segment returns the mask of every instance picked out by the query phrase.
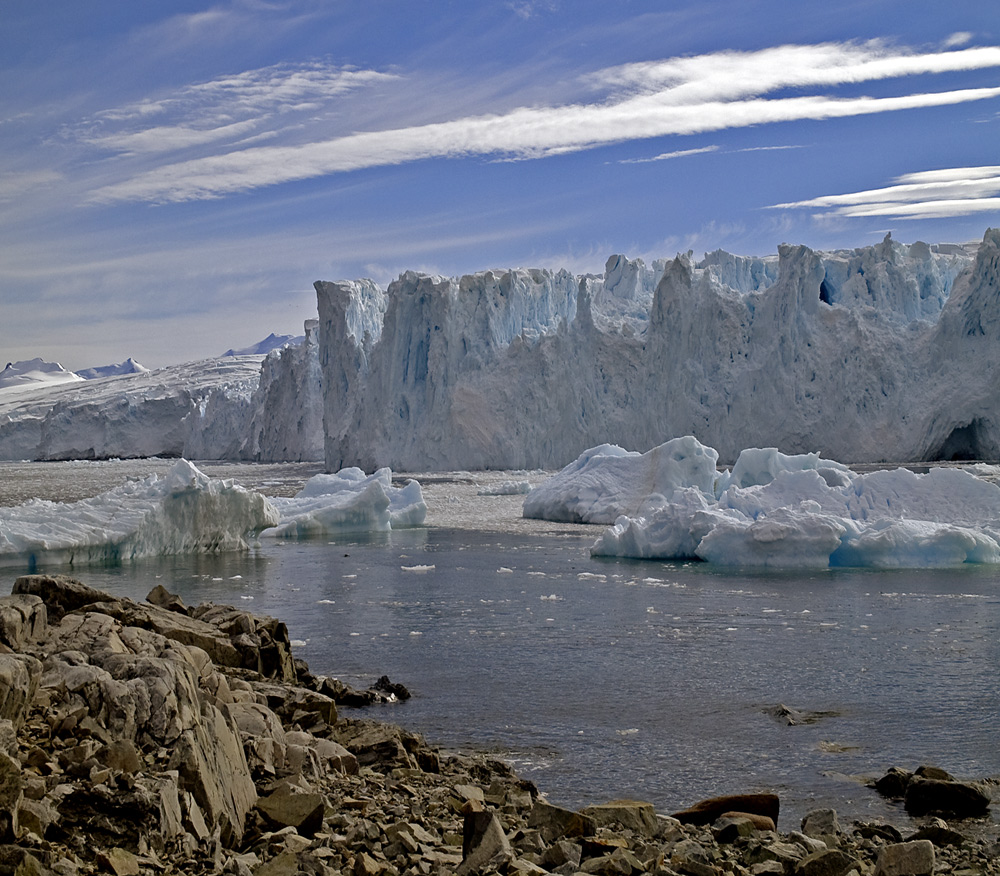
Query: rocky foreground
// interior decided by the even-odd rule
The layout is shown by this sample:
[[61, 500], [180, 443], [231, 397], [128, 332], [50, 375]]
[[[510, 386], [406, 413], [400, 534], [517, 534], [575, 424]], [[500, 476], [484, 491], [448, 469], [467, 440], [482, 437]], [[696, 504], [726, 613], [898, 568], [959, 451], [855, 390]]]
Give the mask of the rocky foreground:
[[750, 794], [704, 801], [666, 817], [645, 802], [615, 801], [575, 812], [551, 805], [503, 763], [486, 757], [446, 754], [399, 727], [338, 716], [338, 703], [358, 705], [406, 693], [383, 679], [379, 691], [360, 692], [312, 674], [292, 656], [283, 623], [210, 603], [191, 609], [159, 587], [142, 603], [112, 597], [66, 577], [34, 575], [17, 579], [11, 596], [0, 599], [0, 876], [204, 873], [269, 876], [316, 874], [546, 873], [819, 876], [933, 874], [1000, 874], [1000, 843], [964, 836], [962, 827], [989, 813], [989, 785], [957, 781], [939, 769], [889, 770], [876, 784], [876, 791], [899, 798], [921, 827], [908, 837], [888, 823], [842, 823], [833, 810], [814, 811], [787, 834], [776, 831], [780, 800], [773, 794]]

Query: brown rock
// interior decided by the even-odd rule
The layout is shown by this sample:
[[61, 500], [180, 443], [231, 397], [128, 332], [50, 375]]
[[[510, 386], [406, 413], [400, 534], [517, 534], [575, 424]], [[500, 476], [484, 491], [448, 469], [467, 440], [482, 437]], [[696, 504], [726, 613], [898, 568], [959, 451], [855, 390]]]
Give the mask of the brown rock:
[[49, 622], [58, 622], [65, 614], [95, 603], [112, 601], [113, 597], [98, 590], [94, 589], [71, 577], [63, 575], [50, 575], [39, 574], [23, 576], [16, 579], [12, 590], [12, 594], [30, 594], [41, 598], [45, 605]]
[[20, 651], [26, 642], [39, 640], [44, 636], [47, 624], [47, 613], [43, 602], [39, 596], [28, 594], [12, 594], [11, 596], [0, 598], [0, 642], [15, 651]]
[[917, 816], [932, 813], [960, 818], [982, 816], [987, 810], [991, 801], [990, 795], [978, 784], [942, 779], [930, 778], [914, 775], [907, 786], [903, 804], [909, 814]]
[[286, 784], [282, 784], [268, 796], [258, 799], [256, 807], [269, 821], [279, 827], [294, 827], [302, 836], [312, 836], [322, 827], [325, 808], [325, 803], [322, 794], [299, 791]]
[[852, 870], [857, 869], [858, 865], [857, 860], [839, 849], [828, 849], [810, 854], [797, 863], [794, 870], [795, 876], [844, 876]]
[[888, 845], [880, 849], [876, 865], [875, 876], [926, 876], [933, 873], [935, 864], [934, 845], [928, 840], [924, 839], [910, 842]]
[[528, 816], [528, 826], [539, 830], [548, 843], [560, 838], [590, 837], [595, 834], [597, 825], [594, 819], [584, 814], [550, 804], [537, 799]]
[[727, 795], [703, 800], [684, 810], [674, 813], [673, 817], [683, 823], [702, 825], [712, 824], [723, 813], [734, 812], [767, 816], [777, 826], [780, 800], [777, 795], [768, 793], [759, 794]]
[[124, 849], [118, 847], [97, 852], [97, 863], [104, 870], [118, 876], [139, 876], [140, 870], [138, 861], [135, 855]]
[[607, 803], [589, 806], [582, 810], [583, 815], [593, 818], [598, 828], [618, 824], [626, 829], [650, 837], [656, 835], [659, 829], [654, 807], [650, 803], [631, 800], [618, 800]]

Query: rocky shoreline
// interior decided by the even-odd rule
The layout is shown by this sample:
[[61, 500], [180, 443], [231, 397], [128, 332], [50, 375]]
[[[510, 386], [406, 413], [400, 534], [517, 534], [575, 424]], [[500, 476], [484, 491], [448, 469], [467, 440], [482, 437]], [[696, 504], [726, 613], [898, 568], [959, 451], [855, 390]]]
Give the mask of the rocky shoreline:
[[573, 811], [549, 804], [535, 787], [493, 757], [442, 752], [418, 735], [388, 723], [344, 717], [343, 709], [406, 696], [405, 688], [382, 678], [374, 691], [355, 691], [332, 679], [313, 676], [292, 654], [286, 627], [278, 620], [211, 603], [190, 608], [160, 587], [142, 603], [110, 596], [63, 576], [30, 575], [17, 578], [11, 595], [0, 599], [0, 875], [229, 873], [238, 876], [369, 874], [679, 874], [683, 876], [875, 876], [1000, 874], [1000, 846], [994, 833], [974, 839], [963, 827], [987, 816], [992, 785], [958, 781], [938, 768], [891, 769], [873, 785], [919, 819], [916, 833], [883, 823], [849, 823], [832, 810], [811, 811], [796, 827], [778, 832], [780, 800], [773, 794], [750, 794], [704, 801], [667, 816], [642, 801], [613, 801]]

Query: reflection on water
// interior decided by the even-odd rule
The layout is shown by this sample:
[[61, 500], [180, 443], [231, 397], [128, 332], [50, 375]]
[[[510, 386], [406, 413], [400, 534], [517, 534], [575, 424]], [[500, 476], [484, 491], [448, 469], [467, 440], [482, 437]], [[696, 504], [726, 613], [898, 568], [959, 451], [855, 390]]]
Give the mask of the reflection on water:
[[[414, 698], [376, 713], [423, 732], [444, 745], [493, 749], [509, 759], [558, 803], [575, 806], [626, 796], [649, 799], [664, 812], [714, 794], [773, 788], [781, 794], [786, 829], [815, 805], [832, 805], [848, 817], [901, 816], [855, 778], [932, 762], [966, 778], [1000, 774], [995, 728], [1000, 708], [1000, 605], [996, 569], [970, 567], [952, 571], [717, 572], [705, 565], [591, 559], [591, 530], [532, 535], [431, 527], [370, 537], [268, 544], [248, 554], [171, 558], [76, 572], [88, 584], [140, 599], [159, 582], [191, 604], [211, 599], [282, 617], [311, 669], [366, 686], [383, 673], [411, 688]], [[790, 726], [773, 714], [779, 704], [817, 717], [815, 722]]]

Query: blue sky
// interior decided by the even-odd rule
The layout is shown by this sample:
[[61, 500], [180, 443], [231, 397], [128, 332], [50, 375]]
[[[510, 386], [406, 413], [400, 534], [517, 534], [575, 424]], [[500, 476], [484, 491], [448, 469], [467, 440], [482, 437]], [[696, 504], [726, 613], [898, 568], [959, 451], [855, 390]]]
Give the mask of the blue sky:
[[406, 268], [450, 275], [522, 265], [600, 272], [610, 253], [655, 258], [722, 248], [742, 254], [770, 254], [784, 241], [823, 249], [870, 244], [891, 231], [896, 240], [964, 243], [1000, 219], [1000, 9], [984, 2], [801, 2], [590, 0], [422, 2], [418, 0], [222, 0], [216, 3], [5, 0], [0, 18], [0, 357], [9, 362], [39, 356], [77, 369], [135, 358], [150, 367], [207, 357], [279, 333], [297, 333], [316, 310], [312, 281], [370, 276], [384, 285]]

